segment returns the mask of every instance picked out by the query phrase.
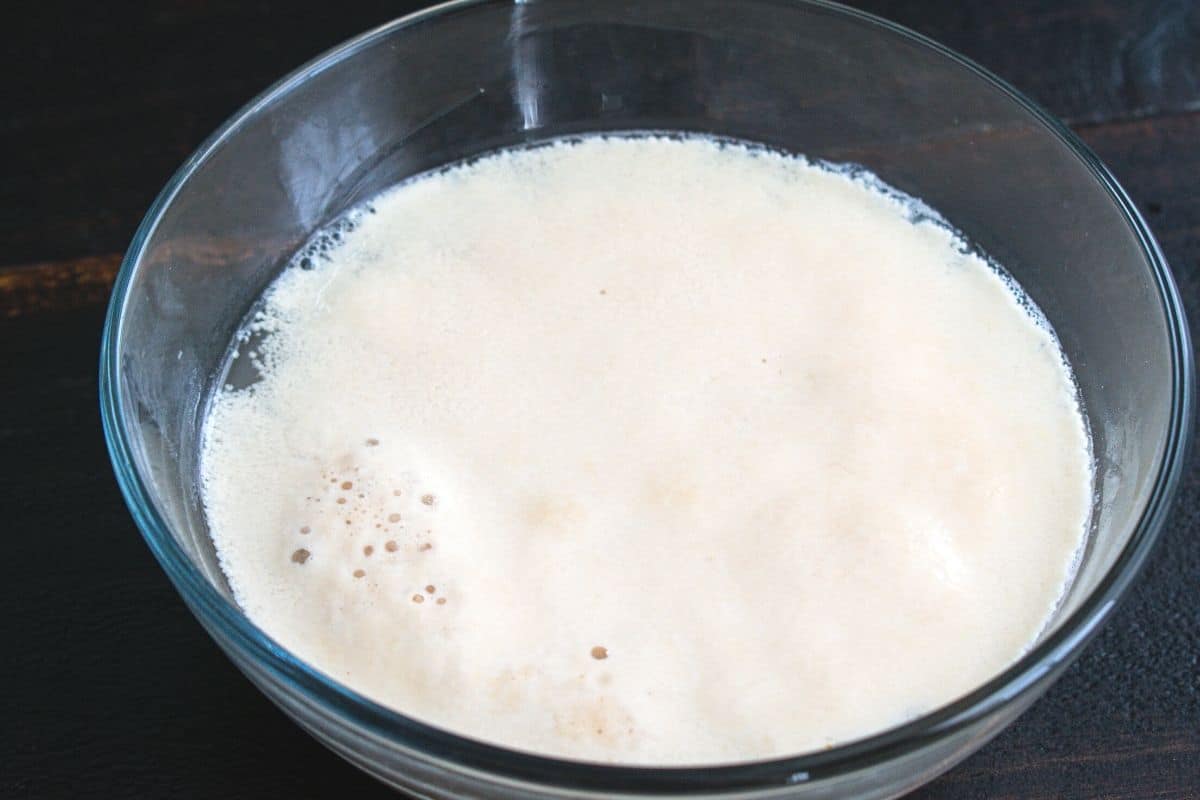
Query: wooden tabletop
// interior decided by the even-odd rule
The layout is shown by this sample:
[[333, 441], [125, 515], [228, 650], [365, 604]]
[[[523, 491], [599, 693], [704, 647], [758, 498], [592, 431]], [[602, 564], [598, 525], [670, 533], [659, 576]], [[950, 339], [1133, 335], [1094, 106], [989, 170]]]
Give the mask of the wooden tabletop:
[[[381, 0], [175, 0], [74, 4], [49, 1], [6, 9], [0, 94], [0, 243], [0, 506], [5, 510], [0, 571], [0, 797], [75, 798], [394, 796], [301, 733], [240, 676], [193, 620], [144, 545], [116, 489], [100, 432], [96, 383], [99, 338], [104, 305], [121, 256], [142, 214], [175, 168], [224, 118], [278, 77], [342, 39], [422, 5]], [[1188, 0], [858, 0], [855, 4], [929, 35], [994, 70], [1068, 122], [1111, 168], [1143, 210], [1174, 269], [1194, 325], [1200, 295], [1200, 4]], [[1033, 709], [982, 751], [914, 796], [921, 798], [1200, 798], [1200, 470], [1194, 459], [1162, 542], [1132, 595], [1085, 654]]]

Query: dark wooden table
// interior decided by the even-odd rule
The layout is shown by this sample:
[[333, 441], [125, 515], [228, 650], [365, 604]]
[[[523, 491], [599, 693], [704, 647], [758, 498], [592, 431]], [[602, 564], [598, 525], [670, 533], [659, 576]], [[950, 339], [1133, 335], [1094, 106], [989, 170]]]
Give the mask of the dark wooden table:
[[[142, 542], [116, 490], [100, 433], [95, 385], [101, 316], [119, 258], [152, 197], [191, 150], [230, 113], [272, 81], [330, 45], [422, 4], [368, 0], [310, 3], [293, 0], [27, 3], [5, 10], [0, 129], [0, 505], [4, 513], [0, 579], [0, 796], [72, 798], [390, 796], [385, 789], [327, 752], [284, 718], [236, 672], [191, 618]], [[1070, 123], [1111, 167], [1145, 212], [1174, 269], [1195, 324], [1200, 296], [1200, 4], [1186, 0], [859, 0], [858, 5], [926, 33], [988, 66]], [[916, 795], [925, 798], [1200, 798], [1200, 462], [1194, 462], [1161, 545], [1130, 599], [1073, 668], [1034, 709], [977, 755]]]

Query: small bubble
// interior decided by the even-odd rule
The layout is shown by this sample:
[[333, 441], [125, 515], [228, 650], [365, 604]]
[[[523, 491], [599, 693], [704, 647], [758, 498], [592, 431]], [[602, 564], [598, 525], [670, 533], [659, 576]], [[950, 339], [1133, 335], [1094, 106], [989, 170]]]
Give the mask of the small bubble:
[[304, 564], [309, 558], [311, 554], [307, 549], [301, 548], [294, 551], [291, 557], [291, 561], [298, 564]]

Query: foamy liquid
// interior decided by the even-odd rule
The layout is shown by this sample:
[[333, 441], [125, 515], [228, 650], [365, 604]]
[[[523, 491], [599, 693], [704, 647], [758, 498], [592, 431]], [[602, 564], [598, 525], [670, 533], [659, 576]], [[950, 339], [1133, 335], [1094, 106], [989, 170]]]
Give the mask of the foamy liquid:
[[1027, 311], [1019, 294], [948, 231], [867, 182], [781, 156], [700, 139], [592, 138], [581, 142], [500, 154], [395, 187], [355, 214], [338, 247], [308, 253], [274, 282], [252, 327], [266, 342], [239, 357], [263, 372], [259, 383], [217, 393], [206, 423], [201, 469], [205, 509], [223, 569], [248, 616], [288, 649], [337, 680], [406, 714], [459, 733], [539, 753], [625, 763], [688, 764], [764, 758], [813, 750], [880, 731], [953, 700], [997, 674], [1031, 644], [1062, 594], [1084, 533], [1092, 493], [1088, 441], [1068, 369], [1053, 335]]

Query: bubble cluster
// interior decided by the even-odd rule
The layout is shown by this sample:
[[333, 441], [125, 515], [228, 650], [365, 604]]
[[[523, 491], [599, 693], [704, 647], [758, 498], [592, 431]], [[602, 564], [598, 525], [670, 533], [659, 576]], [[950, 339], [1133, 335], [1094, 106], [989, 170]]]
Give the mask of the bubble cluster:
[[[430, 553], [435, 529], [437, 497], [411, 478], [383, 474], [370, 458], [356, 458], [354, 450], [320, 471], [318, 481], [303, 498], [303, 524], [293, 526], [297, 536], [306, 538], [306, 546], [292, 550], [289, 557], [295, 565], [305, 565], [315, 556], [343, 562], [351, 577], [357, 580], [371, 577], [364, 585], [402, 585], [423, 571], [419, 561], [414, 565], [408, 555]], [[435, 583], [418, 583], [411, 602], [421, 604], [438, 592]], [[379, 438], [369, 437], [363, 443], [372, 452], [383, 444]], [[447, 598], [439, 595], [435, 605], [447, 605]], [[368, 574], [367, 563], [375, 563], [375, 568]]]
[[304, 244], [293, 256], [288, 266], [307, 271], [313, 270], [322, 262], [330, 261], [332, 252], [344, 243], [348, 234], [357, 229], [364, 213], [374, 213], [374, 209], [369, 206], [365, 206], [354, 209], [319, 231]]

